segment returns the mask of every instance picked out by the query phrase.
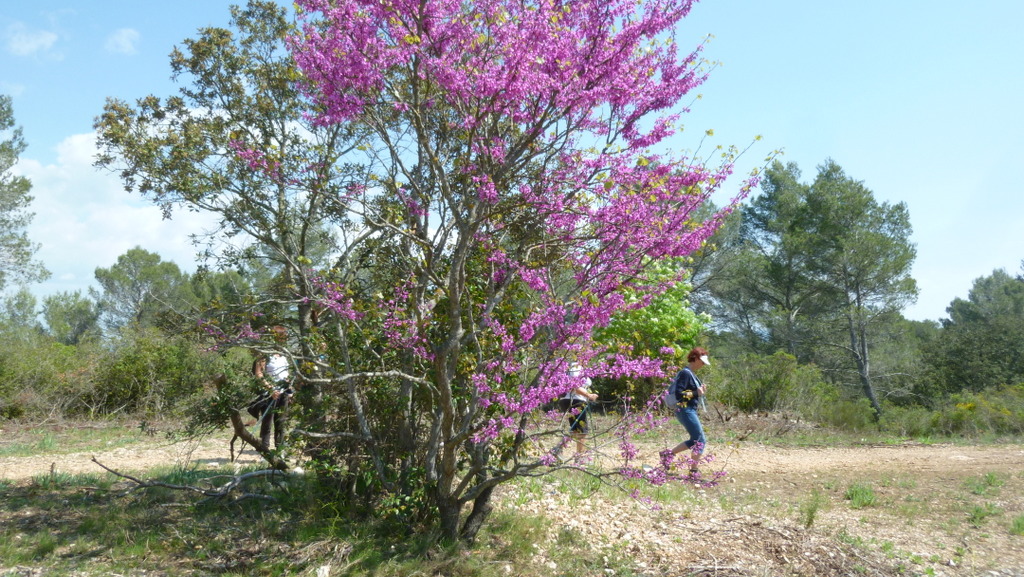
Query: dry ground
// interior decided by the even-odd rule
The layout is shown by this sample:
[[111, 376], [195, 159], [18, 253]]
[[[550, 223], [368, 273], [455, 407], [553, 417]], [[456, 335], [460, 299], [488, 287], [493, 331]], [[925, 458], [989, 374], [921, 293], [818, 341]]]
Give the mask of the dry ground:
[[[728, 474], [718, 487], [693, 488], [681, 494], [656, 499], [655, 507], [628, 500], [614, 503], [576, 500], [556, 490], [542, 496], [517, 494], [516, 488], [500, 492], [500, 507], [553, 515], [552, 540], [569, 533], [614, 555], [628, 555], [635, 560], [643, 574], [720, 576], [777, 575], [914, 575], [984, 576], [1024, 575], [1024, 538], [1009, 531], [1014, 519], [1024, 516], [1024, 444], [985, 445], [917, 444], [790, 448], [746, 441], [716, 445], [713, 422], [708, 424], [715, 466]], [[92, 457], [113, 468], [136, 472], [152, 466], [188, 462], [211, 467], [228, 466], [228, 433], [200, 443], [169, 443], [158, 435], [144, 444], [104, 451], [41, 456], [0, 458], [0, 479], [17, 482], [48, 473], [100, 473]], [[874, 505], [855, 509], [845, 494], [854, 485], [866, 487], [877, 497]], [[538, 554], [532, 562], [547, 564], [553, 575], [564, 572], [566, 560]], [[658, 439], [644, 448], [652, 463], [657, 463]], [[243, 466], [257, 461], [250, 450], [237, 462]], [[0, 445], [15, 442], [17, 436], [6, 431]], [[664, 441], [679, 433], [669, 426]]]
[[[902, 443], [897, 445], [861, 445], [838, 447], [789, 447], [745, 441], [725, 443], [715, 439], [715, 428], [723, 423], [705, 423], [715, 461], [709, 469], [726, 471], [725, 479], [716, 487], [693, 487], [691, 500], [675, 497], [659, 501], [660, 511], [636, 504], [586, 508], [584, 516], [564, 523], [596, 540], [601, 534], [648, 564], [647, 575], [745, 576], [750, 575], [879, 575], [1024, 576], [1024, 537], [1010, 533], [1014, 519], [1024, 519], [1024, 444], [972, 445]], [[742, 418], [745, 422], [729, 422], [730, 430], [769, 430], [780, 428], [773, 419]], [[854, 486], [868, 488], [877, 500], [870, 506], [855, 509], [846, 492]], [[670, 424], [662, 446], [647, 446], [643, 461], [657, 464], [656, 451], [674, 443], [680, 432]], [[526, 503], [523, 507], [530, 510], [550, 509], [550, 504]]]

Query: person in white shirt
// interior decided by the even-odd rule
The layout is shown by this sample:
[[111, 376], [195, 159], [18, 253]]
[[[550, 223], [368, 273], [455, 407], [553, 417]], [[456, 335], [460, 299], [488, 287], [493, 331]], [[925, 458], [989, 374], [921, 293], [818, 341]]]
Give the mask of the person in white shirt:
[[[279, 353], [257, 356], [251, 369], [255, 378], [265, 389], [257, 401], [247, 408], [250, 415], [261, 421], [260, 428], [261, 450], [269, 450], [271, 432], [273, 432], [274, 447], [279, 448], [283, 445], [285, 434], [285, 410], [289, 403], [293, 392], [290, 377], [290, 367], [288, 357]], [[287, 338], [287, 330], [282, 326], [274, 326], [272, 330], [276, 343], [283, 346]]]
[[[598, 395], [590, 390], [593, 381], [588, 377], [584, 377], [584, 383], [568, 391], [559, 402], [559, 409], [570, 417], [570, 433], [575, 440], [577, 455], [586, 451], [585, 443], [588, 427], [587, 419], [589, 412], [589, 405], [598, 399]], [[582, 369], [578, 364], [574, 364], [568, 373], [572, 376], [577, 377], [581, 376]]]

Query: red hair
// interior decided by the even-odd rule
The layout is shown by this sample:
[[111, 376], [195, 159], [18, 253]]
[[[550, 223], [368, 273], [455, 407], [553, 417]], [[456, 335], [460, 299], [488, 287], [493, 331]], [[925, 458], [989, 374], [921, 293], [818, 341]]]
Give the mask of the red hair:
[[691, 363], [697, 360], [703, 356], [708, 355], [708, 351], [701, 347], [695, 347], [689, 352], [687, 357], [687, 361]]

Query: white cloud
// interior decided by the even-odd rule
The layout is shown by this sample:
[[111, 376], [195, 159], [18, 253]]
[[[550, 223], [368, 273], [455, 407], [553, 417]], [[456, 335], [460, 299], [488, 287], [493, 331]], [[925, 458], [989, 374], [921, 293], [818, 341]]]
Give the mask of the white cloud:
[[105, 48], [107, 52], [121, 54], [132, 55], [137, 53], [137, 46], [141, 37], [138, 31], [130, 28], [123, 28], [117, 30], [108, 37], [105, 43]]
[[166, 261], [174, 261], [183, 271], [195, 270], [195, 252], [189, 241], [189, 235], [210, 228], [214, 221], [209, 215], [175, 212], [172, 220], [163, 220], [160, 209], [138, 195], [127, 193], [116, 175], [98, 170], [91, 165], [96, 151], [94, 133], [69, 136], [57, 146], [57, 162], [47, 165], [23, 157], [13, 171], [31, 178], [34, 219], [28, 230], [29, 239], [41, 245], [36, 257], [53, 273], [50, 281], [31, 287], [39, 297], [59, 292], [86, 291], [94, 282], [95, 268], [112, 266], [119, 256], [136, 246], [158, 254]]
[[28, 28], [24, 23], [16, 22], [9, 25], [5, 31], [4, 38], [7, 50], [17, 56], [29, 56], [41, 53], [48, 53], [54, 45], [58, 39], [58, 34], [43, 30], [35, 30]]

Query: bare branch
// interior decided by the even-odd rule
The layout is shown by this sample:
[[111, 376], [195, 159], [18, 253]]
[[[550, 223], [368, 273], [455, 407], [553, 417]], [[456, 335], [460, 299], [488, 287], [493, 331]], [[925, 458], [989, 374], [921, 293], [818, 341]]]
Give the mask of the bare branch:
[[[137, 486], [132, 489], [159, 487], [182, 491], [197, 493], [211, 499], [225, 499], [233, 494], [238, 493], [232, 502], [250, 498], [262, 499], [272, 501], [276, 499], [272, 496], [258, 493], [238, 492], [241, 486], [246, 482], [253, 479], [280, 476], [282, 472], [272, 469], [266, 469], [230, 476], [228, 482], [216, 487], [205, 488], [192, 485], [182, 485], [152, 480], [143, 480], [107, 467], [93, 456], [92, 461], [105, 470], [119, 477], [132, 481]], [[208, 480], [216, 479], [221, 477], [215, 477]]]

